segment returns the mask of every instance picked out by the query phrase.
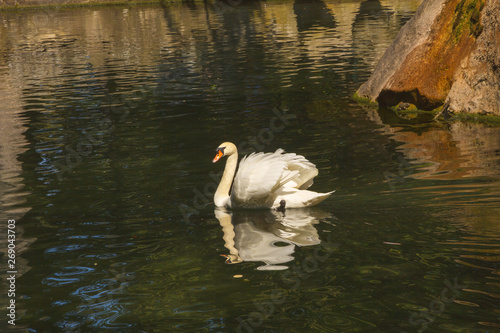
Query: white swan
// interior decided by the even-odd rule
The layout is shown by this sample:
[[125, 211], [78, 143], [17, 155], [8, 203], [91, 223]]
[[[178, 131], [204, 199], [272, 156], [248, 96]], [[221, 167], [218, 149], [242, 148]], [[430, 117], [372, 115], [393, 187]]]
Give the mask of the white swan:
[[[224, 156], [228, 157], [223, 175], [214, 197], [214, 202], [217, 207], [238, 208], [291, 208], [301, 208], [315, 205], [329, 197], [334, 191], [326, 193], [319, 193], [305, 190], [313, 184], [313, 179], [318, 173], [317, 167], [302, 156], [291, 153], [285, 153], [281, 148], [272, 153], [252, 153], [241, 160], [238, 171], [235, 175], [238, 159], [237, 147], [232, 143], [224, 142], [216, 149], [217, 154], [213, 160], [213, 164]], [[231, 195], [229, 194], [234, 178]]]

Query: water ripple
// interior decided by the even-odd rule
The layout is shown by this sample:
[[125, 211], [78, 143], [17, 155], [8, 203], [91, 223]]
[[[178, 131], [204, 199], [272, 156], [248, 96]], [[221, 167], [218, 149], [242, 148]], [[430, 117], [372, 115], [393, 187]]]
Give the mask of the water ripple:
[[45, 250], [46, 255], [47, 254], [56, 254], [69, 252], [74, 251], [81, 250], [93, 247], [93, 245], [89, 244], [69, 244], [67, 245], [61, 245], [55, 246]]

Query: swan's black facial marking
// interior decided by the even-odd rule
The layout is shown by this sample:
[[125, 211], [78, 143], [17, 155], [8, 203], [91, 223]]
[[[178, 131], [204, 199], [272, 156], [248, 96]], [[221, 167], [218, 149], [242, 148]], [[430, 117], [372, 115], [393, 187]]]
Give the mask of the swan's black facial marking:
[[218, 147], [216, 150], [216, 152], [220, 152], [218, 151], [222, 152], [223, 156], [224, 155], [224, 151], [226, 147]]

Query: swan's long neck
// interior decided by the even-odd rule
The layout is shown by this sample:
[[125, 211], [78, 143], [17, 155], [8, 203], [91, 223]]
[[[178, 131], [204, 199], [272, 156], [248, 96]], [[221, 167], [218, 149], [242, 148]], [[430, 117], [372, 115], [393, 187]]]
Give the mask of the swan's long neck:
[[221, 180], [214, 196], [214, 202], [217, 207], [221, 207], [225, 206], [229, 199], [229, 192], [232, 184], [236, 169], [238, 160], [237, 152], [233, 154], [228, 156], [224, 172], [222, 176]]

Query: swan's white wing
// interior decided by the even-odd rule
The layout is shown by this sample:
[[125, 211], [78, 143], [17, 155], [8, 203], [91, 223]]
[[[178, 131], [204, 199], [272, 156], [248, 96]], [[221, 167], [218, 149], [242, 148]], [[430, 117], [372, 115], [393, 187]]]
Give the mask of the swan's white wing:
[[317, 167], [302, 156], [291, 153], [285, 154], [282, 149], [278, 149], [275, 153], [254, 153], [242, 159], [237, 173], [235, 177], [231, 196], [234, 203], [246, 206], [259, 206], [272, 203], [280, 188], [288, 188], [303, 189], [312, 185], [312, 180], [318, 173]]
[[287, 169], [291, 172], [297, 172], [298, 174], [293, 180], [286, 185], [286, 187], [296, 188], [301, 189], [306, 189], [313, 184], [313, 178], [318, 175], [318, 171], [314, 164], [309, 161], [303, 156], [292, 153], [288, 153], [282, 155], [285, 160], [287, 164]]
[[282, 159], [280, 153], [254, 153], [244, 158], [240, 163], [239, 168], [235, 177], [231, 196], [233, 201], [250, 204], [253, 203], [257, 204], [264, 201], [270, 197], [275, 187], [283, 176], [283, 172], [286, 168], [286, 161]]

